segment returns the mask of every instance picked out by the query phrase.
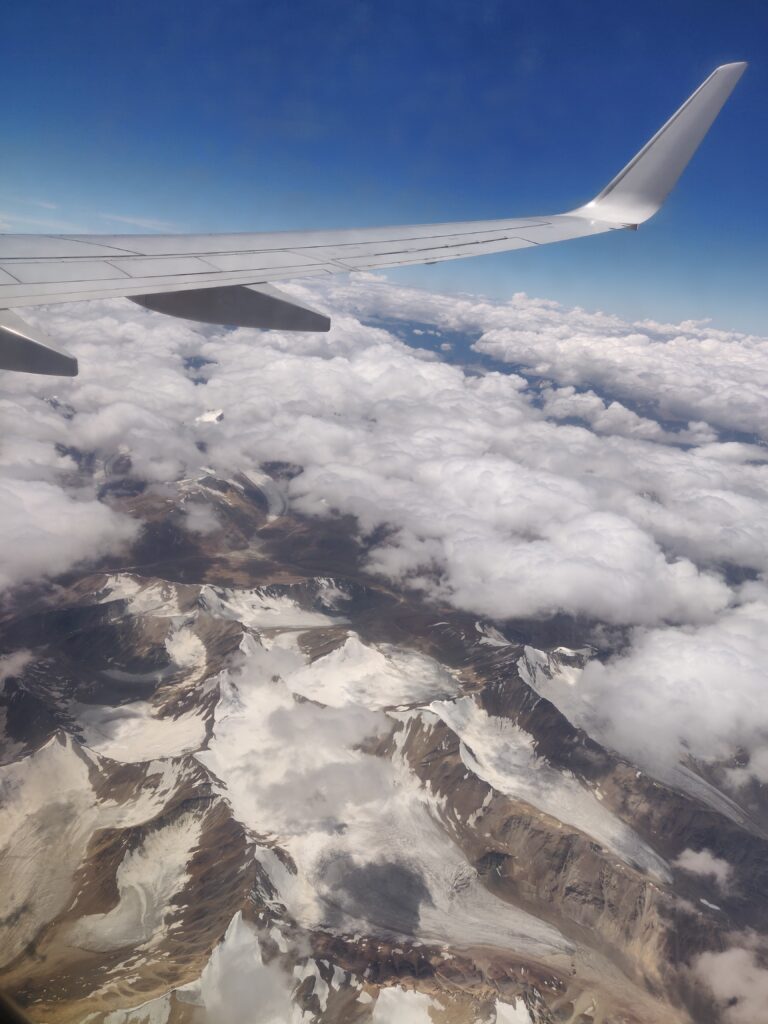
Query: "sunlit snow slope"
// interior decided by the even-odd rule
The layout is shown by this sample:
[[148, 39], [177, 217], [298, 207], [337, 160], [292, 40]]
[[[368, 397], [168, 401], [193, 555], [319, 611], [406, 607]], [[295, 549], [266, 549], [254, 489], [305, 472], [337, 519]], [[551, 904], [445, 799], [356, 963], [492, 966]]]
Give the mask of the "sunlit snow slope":
[[[6, 690], [5, 765], [0, 770], [4, 828], [0, 849], [3, 983], [38, 1021], [145, 1022], [164, 1024], [193, 1020], [433, 1022], [688, 1021], [685, 959], [722, 925], [713, 881], [675, 866], [687, 843], [683, 825], [695, 816], [701, 843], [746, 842], [756, 858], [765, 841], [706, 779], [691, 772], [698, 786], [667, 787], [576, 731], [550, 700], [575, 687], [592, 650], [559, 647], [554, 632], [549, 650], [523, 646], [497, 625], [381, 587], [356, 569], [345, 525], [272, 515], [255, 485], [207, 477], [182, 484], [177, 503], [206, 499], [220, 524], [191, 550], [168, 554], [167, 534], [152, 555], [152, 571], [108, 566], [35, 596], [6, 616], [5, 634], [17, 652]], [[164, 522], [168, 504], [145, 496], [124, 501], [151, 524]], [[249, 523], [248, 550], [232, 540]], [[192, 543], [180, 524], [175, 547]], [[280, 554], [290, 536], [291, 564]]]

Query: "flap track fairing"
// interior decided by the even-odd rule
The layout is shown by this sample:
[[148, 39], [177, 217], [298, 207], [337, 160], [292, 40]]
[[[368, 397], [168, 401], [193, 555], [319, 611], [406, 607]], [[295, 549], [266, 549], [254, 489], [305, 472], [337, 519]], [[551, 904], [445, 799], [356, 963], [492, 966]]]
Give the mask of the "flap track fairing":
[[3, 308], [0, 312], [0, 370], [8, 370], [59, 376], [76, 376], [78, 372], [77, 359], [56, 348], [44, 332], [27, 324], [11, 311]]
[[330, 328], [330, 318], [298, 303], [270, 284], [218, 287], [133, 296], [132, 300], [143, 307], [160, 313], [194, 321], [220, 325], [292, 331], [327, 332]]

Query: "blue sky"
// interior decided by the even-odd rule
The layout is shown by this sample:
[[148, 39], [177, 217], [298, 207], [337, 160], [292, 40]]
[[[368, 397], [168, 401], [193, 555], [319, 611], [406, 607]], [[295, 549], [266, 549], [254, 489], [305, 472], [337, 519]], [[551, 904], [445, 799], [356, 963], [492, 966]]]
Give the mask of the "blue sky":
[[768, 199], [764, 182], [768, 153], [768, 9], [763, 2], [556, 2], [389, 0], [382, 2], [186, 3], [30, 2], [5, 11], [1, 59], [6, 79], [0, 178], [0, 217], [7, 230], [139, 231], [142, 223], [181, 230], [245, 230], [358, 225], [538, 214], [565, 210], [597, 192], [717, 64], [746, 58], [752, 64], [666, 208], [641, 231], [439, 266], [399, 271], [391, 276], [430, 289], [478, 291], [500, 298], [518, 291], [627, 315], [678, 319], [711, 317], [717, 325], [768, 333]]

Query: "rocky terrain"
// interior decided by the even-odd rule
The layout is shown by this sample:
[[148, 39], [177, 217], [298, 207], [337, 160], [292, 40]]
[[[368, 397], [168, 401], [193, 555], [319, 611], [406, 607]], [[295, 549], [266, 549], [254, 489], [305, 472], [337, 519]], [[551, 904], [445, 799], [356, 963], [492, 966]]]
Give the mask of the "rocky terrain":
[[256, 475], [219, 479], [210, 474], [169, 487], [145, 486], [125, 453], [100, 466], [81, 465], [81, 472], [101, 475], [102, 498], [145, 524], [129, 553], [7, 595], [0, 623], [1, 698], [0, 985], [38, 1022], [181, 1024], [228, 1020], [464, 1024], [714, 1024], [724, 1018], [694, 969], [702, 955], [727, 949], [731, 932], [768, 933], [768, 806], [761, 787], [730, 792], [727, 764], [681, 763], [672, 778], [653, 778], [573, 725], [568, 711], [584, 664], [621, 647], [622, 632], [571, 618], [492, 622], [423, 601], [417, 591], [394, 588], [362, 570], [367, 544], [349, 517], [303, 518], [286, 510], [279, 485], [296, 467], [269, 463]]

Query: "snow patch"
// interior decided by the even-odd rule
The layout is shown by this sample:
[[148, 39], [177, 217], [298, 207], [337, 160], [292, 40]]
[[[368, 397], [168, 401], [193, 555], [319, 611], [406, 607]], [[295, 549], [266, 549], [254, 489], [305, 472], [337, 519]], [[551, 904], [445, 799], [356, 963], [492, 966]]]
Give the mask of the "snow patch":
[[402, 988], [397, 985], [380, 990], [373, 1010], [372, 1019], [373, 1024], [433, 1024], [433, 1018], [429, 1009], [435, 1006], [431, 998], [423, 993]]
[[322, 613], [302, 609], [295, 601], [286, 596], [270, 594], [263, 588], [249, 589], [220, 588], [206, 585], [200, 589], [199, 605], [215, 617], [238, 621], [246, 627], [257, 630], [268, 629], [306, 629], [337, 624], [338, 620]]
[[[123, 1010], [119, 1009], [106, 1014], [103, 1019], [103, 1024], [168, 1024], [171, 1012], [171, 994], [167, 993], [135, 1007]], [[99, 1017], [96, 1013], [93, 1017]]]
[[600, 804], [600, 800], [571, 773], [555, 769], [543, 758], [536, 755], [532, 736], [507, 719], [490, 716], [476, 704], [472, 697], [466, 696], [453, 701], [433, 702], [428, 709], [437, 716], [461, 739], [461, 759], [471, 771], [501, 793], [527, 802], [555, 818], [590, 835], [626, 862], [639, 865], [655, 877], [665, 881], [671, 877], [666, 863], [625, 824]]
[[102, 755], [124, 763], [143, 762], [154, 758], [173, 757], [200, 749], [205, 739], [206, 725], [202, 714], [193, 712], [174, 717], [158, 717], [156, 707], [148, 701], [138, 701], [116, 706], [100, 705], [75, 705], [72, 709], [89, 747]]
[[166, 922], [173, 912], [172, 898], [183, 890], [188, 877], [186, 867], [200, 838], [201, 823], [198, 816], [187, 814], [168, 825], [148, 834], [141, 845], [127, 854], [117, 870], [116, 877], [119, 899], [117, 906], [105, 913], [88, 915], [75, 922], [70, 931], [70, 942], [82, 948], [95, 951], [108, 951], [128, 946], [155, 946], [167, 932]]
[[205, 1009], [207, 1019], [214, 1021], [246, 1021], [250, 1024], [298, 1024], [302, 1017], [301, 1011], [291, 1003], [292, 984], [290, 976], [275, 963], [266, 964], [263, 959], [257, 930], [238, 912], [232, 920], [222, 941], [213, 951], [198, 981], [177, 990], [179, 1000]]
[[0, 843], [0, 876], [6, 881], [0, 890], [0, 919], [5, 921], [1, 962], [9, 962], [32, 940], [42, 926], [62, 911], [71, 899], [74, 874], [83, 859], [90, 838], [96, 829], [125, 827], [146, 821], [159, 811], [176, 778], [173, 766], [164, 766], [170, 774], [165, 790], [144, 785], [133, 798], [123, 803], [112, 800], [99, 802], [91, 782], [90, 769], [99, 767], [99, 758], [60, 732], [34, 754], [0, 768], [0, 794], [3, 806], [4, 828]]
[[533, 1019], [531, 1015], [522, 1000], [518, 1000], [513, 1004], [500, 1001], [496, 1001], [496, 1013], [495, 1024], [531, 1024]]
[[393, 727], [388, 715], [350, 702], [336, 708], [294, 699], [294, 678], [307, 661], [291, 636], [283, 634], [264, 647], [253, 635], [242, 639], [243, 662], [238, 670], [222, 674], [221, 696], [208, 749], [195, 755], [222, 781], [235, 815], [254, 835], [274, 837], [297, 865], [295, 874], [264, 844], [256, 854], [292, 917], [306, 928], [326, 926], [363, 935], [385, 932], [430, 941], [520, 948], [546, 956], [569, 951], [570, 945], [556, 929], [490, 894], [436, 819], [434, 798], [419, 785], [405, 765], [367, 754], [361, 748], [366, 738], [385, 734]]
[[563, 703], [568, 699], [566, 687], [575, 688], [584, 669], [578, 664], [568, 664], [563, 658], [583, 659], [590, 649], [586, 648], [581, 651], [574, 651], [560, 647], [550, 653], [525, 645], [523, 655], [517, 662], [518, 670], [522, 679], [540, 695], [553, 702], [567, 715], [569, 705]]
[[213, 410], [208, 410], [195, 417], [195, 422], [201, 424], [222, 422], [224, 418], [224, 411], [221, 409], [211, 409]]
[[505, 647], [512, 646], [510, 641], [508, 641], [500, 631], [491, 625], [480, 622], [476, 622], [475, 627], [481, 638], [479, 642], [486, 645], [497, 647]]
[[714, 910], [720, 911], [722, 909], [718, 906], [704, 898], [700, 898], [698, 901], [707, 907]]
[[101, 604], [121, 600], [126, 602], [128, 614], [136, 616], [150, 615], [154, 614], [171, 618], [180, 614], [177, 591], [173, 584], [160, 580], [154, 580], [148, 583], [140, 580], [128, 573], [117, 573], [106, 578], [103, 588], [99, 595]]
[[421, 654], [402, 650], [386, 645], [375, 647], [363, 644], [357, 634], [351, 633], [342, 646], [291, 675], [286, 682], [294, 692], [334, 707], [356, 704], [372, 709], [376, 709], [426, 701], [455, 693], [459, 687], [456, 677], [436, 661]]

